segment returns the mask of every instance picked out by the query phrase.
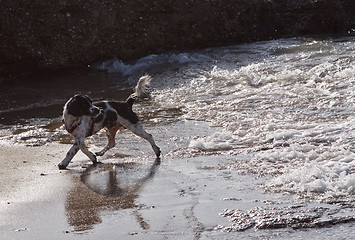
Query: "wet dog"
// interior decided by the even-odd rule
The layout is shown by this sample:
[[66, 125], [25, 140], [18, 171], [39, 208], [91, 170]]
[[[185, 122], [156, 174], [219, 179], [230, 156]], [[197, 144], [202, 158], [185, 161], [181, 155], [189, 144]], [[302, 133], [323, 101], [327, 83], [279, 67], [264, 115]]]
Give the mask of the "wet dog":
[[[133, 94], [131, 94], [125, 102], [111, 101], [102, 101], [93, 103], [92, 99], [85, 95], [76, 95], [67, 101], [67, 102], [64, 106], [63, 117], [63, 121], [65, 128], [75, 139], [73, 146], [70, 149], [63, 160], [58, 165], [59, 169], [66, 169], [66, 168], [79, 149], [90, 158], [93, 163], [97, 162], [96, 156], [102, 156], [108, 150], [112, 148], [116, 145], [115, 138], [117, 132], [122, 126], [130, 130], [135, 134], [147, 140], [151, 145], [157, 157], [159, 157], [161, 153], [160, 149], [155, 143], [153, 137], [145, 131], [137, 116], [132, 110], [132, 106], [136, 99], [146, 96], [147, 92], [147, 88], [150, 84], [151, 78], [149, 75], [145, 75], [140, 78]], [[105, 129], [108, 137], [108, 143], [101, 151], [94, 153], [90, 152], [85, 145], [85, 138], [94, 134], [102, 129]]]

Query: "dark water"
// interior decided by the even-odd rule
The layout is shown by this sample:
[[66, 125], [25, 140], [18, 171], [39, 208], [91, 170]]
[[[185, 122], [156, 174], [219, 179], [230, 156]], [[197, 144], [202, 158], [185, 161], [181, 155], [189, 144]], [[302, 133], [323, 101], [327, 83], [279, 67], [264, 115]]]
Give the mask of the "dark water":
[[124, 80], [115, 74], [96, 73], [90, 74], [84, 74], [76, 75], [51, 76], [19, 81], [15, 81], [12, 83], [3, 83], [1, 86], [1, 99], [3, 99], [0, 104], [0, 123], [4, 128], [4, 125], [12, 125], [25, 122], [32, 119], [48, 118], [47, 119], [55, 118], [61, 115], [62, 107], [67, 100], [76, 93], [89, 94], [92, 98], [97, 99], [105, 97], [123, 99], [125, 96], [125, 89], [130, 85], [124, 84]]

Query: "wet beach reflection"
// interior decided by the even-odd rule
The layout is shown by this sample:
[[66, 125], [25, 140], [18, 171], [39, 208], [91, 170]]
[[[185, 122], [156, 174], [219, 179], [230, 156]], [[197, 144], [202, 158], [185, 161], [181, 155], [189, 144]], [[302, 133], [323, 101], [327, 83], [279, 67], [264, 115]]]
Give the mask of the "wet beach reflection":
[[138, 210], [138, 206], [135, 202], [143, 186], [153, 178], [160, 165], [160, 159], [156, 159], [152, 165], [143, 165], [135, 163], [121, 163], [95, 164], [91, 165], [81, 173], [80, 181], [76, 181], [72, 189], [68, 194], [65, 207], [69, 225], [72, 226], [74, 231], [83, 231], [93, 229], [94, 225], [102, 222], [100, 212], [105, 210], [116, 211], [126, 209], [132, 209], [134, 216], [142, 229], [149, 229], [149, 225], [143, 219]]

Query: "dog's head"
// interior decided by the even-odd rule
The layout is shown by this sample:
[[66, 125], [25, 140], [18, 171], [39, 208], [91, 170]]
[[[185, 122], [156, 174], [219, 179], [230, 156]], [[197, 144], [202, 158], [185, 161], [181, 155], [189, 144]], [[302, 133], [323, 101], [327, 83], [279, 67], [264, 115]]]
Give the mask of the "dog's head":
[[85, 95], [78, 94], [73, 97], [67, 102], [66, 107], [67, 113], [73, 116], [77, 117], [86, 116], [95, 117], [99, 114], [100, 110], [100, 109], [92, 104], [92, 99]]

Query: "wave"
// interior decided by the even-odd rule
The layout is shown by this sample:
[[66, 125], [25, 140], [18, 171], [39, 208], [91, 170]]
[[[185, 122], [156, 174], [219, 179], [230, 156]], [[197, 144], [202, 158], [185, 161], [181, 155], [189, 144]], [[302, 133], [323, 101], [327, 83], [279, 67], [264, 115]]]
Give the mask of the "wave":
[[93, 68], [106, 71], [110, 73], [119, 73], [125, 76], [136, 74], [140, 74], [150, 69], [161, 69], [167, 67], [191, 63], [202, 62], [209, 62], [214, 60], [205, 54], [197, 53], [167, 53], [165, 54], [152, 54], [137, 60], [133, 63], [126, 63], [119, 59], [115, 58], [99, 63], [92, 65]]
[[209, 50], [203, 53], [216, 61], [204, 62], [203, 67], [197, 63], [193, 63], [187, 68], [179, 68], [170, 79], [165, 74], [155, 75], [156, 85], [165, 85], [164, 89], [159, 89], [153, 92], [156, 101], [167, 107], [181, 108], [185, 119], [209, 122], [219, 129], [213, 135], [193, 137], [189, 145], [190, 149], [206, 152], [214, 152], [237, 155], [242, 151], [253, 154], [252, 159], [236, 164], [235, 168], [262, 175], [274, 176], [266, 186], [268, 190], [276, 192], [291, 192], [303, 197], [315, 194], [319, 197], [354, 196], [355, 180], [354, 116], [355, 59], [353, 55], [355, 47], [354, 40], [341, 41], [305, 39], [284, 40], [255, 43]]

